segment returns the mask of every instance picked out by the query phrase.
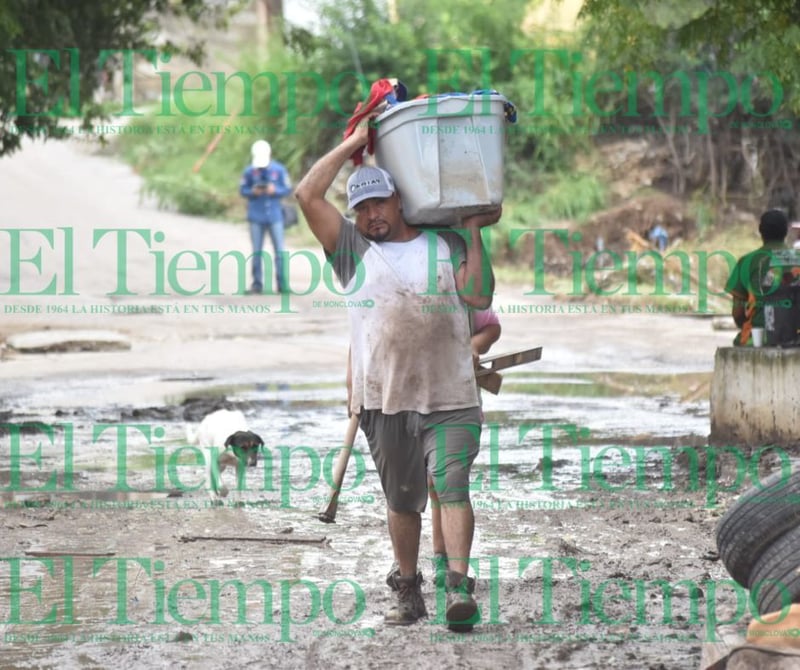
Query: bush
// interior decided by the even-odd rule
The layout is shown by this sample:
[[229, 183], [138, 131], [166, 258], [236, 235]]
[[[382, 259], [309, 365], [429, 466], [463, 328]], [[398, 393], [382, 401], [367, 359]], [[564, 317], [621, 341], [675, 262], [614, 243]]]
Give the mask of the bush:
[[567, 219], [582, 222], [591, 214], [605, 207], [607, 200], [607, 190], [605, 185], [597, 176], [589, 174], [560, 173], [554, 176], [551, 185], [542, 192], [534, 201], [534, 207], [541, 217], [552, 220]]
[[155, 197], [160, 208], [175, 208], [179, 212], [191, 215], [214, 217], [223, 217], [238, 201], [233, 200], [229, 193], [219, 191], [212, 187], [199, 175], [192, 173], [188, 175], [176, 175], [158, 174], [145, 177], [143, 190], [145, 195]]

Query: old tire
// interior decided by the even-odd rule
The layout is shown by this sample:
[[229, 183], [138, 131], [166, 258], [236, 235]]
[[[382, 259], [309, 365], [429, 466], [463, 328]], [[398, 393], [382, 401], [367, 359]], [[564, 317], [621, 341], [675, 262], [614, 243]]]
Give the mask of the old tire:
[[744, 587], [749, 587], [751, 571], [766, 549], [782, 535], [800, 524], [800, 470], [795, 470], [786, 478], [780, 471], [767, 478], [760, 487], [754, 486], [744, 492], [723, 515], [716, 527], [716, 541], [720, 558], [733, 579]]
[[755, 599], [759, 613], [763, 615], [780, 610], [791, 603], [800, 602], [800, 525], [785, 533], [766, 549], [752, 569], [750, 583], [751, 596]]

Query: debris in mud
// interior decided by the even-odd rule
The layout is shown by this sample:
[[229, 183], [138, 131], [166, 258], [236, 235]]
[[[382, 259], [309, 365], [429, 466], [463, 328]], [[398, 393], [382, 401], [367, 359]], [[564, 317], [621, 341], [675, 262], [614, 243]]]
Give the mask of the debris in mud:
[[558, 547], [559, 553], [563, 555], [574, 555], [586, 553], [582, 549], [575, 544], [570, 542], [563, 538], [559, 539]]
[[8, 338], [7, 345], [11, 348], [22, 353], [53, 353], [118, 351], [131, 349], [131, 342], [127, 337], [115, 331], [97, 330], [43, 330], [15, 334]]
[[197, 535], [195, 536], [181, 536], [180, 541], [185, 543], [199, 541], [246, 542], [260, 542], [272, 544], [296, 544], [329, 546], [330, 540], [325, 536], [310, 536], [302, 537], [293, 535], [289, 538], [287, 535], [277, 536], [205, 536]]
[[[532, 266], [537, 262], [537, 249], [544, 252], [538, 261], [547, 272], [564, 277], [573, 276], [577, 257], [582, 266], [586, 259], [596, 255], [598, 263], [608, 253], [618, 254], [621, 258], [628, 251], [639, 253], [657, 250], [648, 240], [648, 231], [657, 224], [668, 232], [670, 244], [689, 238], [696, 231], [696, 223], [681, 200], [663, 193], [648, 193], [627, 198], [618, 205], [595, 214], [576, 230], [571, 223], [562, 231], [570, 236], [543, 232], [538, 236], [525, 236], [514, 249], [513, 258]], [[512, 256], [510, 249], [507, 255]]]
[[545, 472], [552, 472], [554, 469], [568, 466], [572, 463], [567, 459], [555, 459], [545, 456], [539, 460], [533, 471], [534, 473]]
[[122, 420], [151, 420], [198, 423], [207, 415], [219, 410], [238, 411], [246, 412], [258, 409], [270, 404], [268, 401], [230, 400], [224, 395], [213, 394], [209, 396], [205, 394], [186, 398], [180, 405], [151, 406], [145, 407], [125, 407], [120, 409], [120, 416]]
[[170, 376], [162, 377], [159, 381], [166, 382], [204, 382], [213, 381], [215, 378], [212, 376], [204, 376], [193, 375], [189, 376]]
[[134, 419], [139, 420], [174, 420], [176, 412], [174, 407], [155, 407], [124, 409], [120, 412], [121, 419], [125, 421]]
[[241, 407], [234, 407], [233, 403], [229, 402], [225, 396], [217, 395], [203, 395], [195, 397], [187, 397], [179, 408], [175, 408], [181, 411], [181, 418], [186, 421], [195, 422], [200, 422], [207, 415], [215, 411], [222, 410], [227, 410], [232, 411]]
[[100, 550], [96, 551], [78, 550], [72, 549], [50, 550], [45, 549], [43, 550], [27, 550], [24, 552], [27, 556], [43, 558], [60, 557], [108, 557], [116, 555], [116, 552]]
[[[54, 429], [52, 425], [39, 421], [24, 421], [19, 423], [15, 423], [6, 419], [0, 426], [0, 437], [11, 433], [10, 429], [13, 425], [15, 434], [23, 435], [50, 434]], [[13, 414], [8, 413], [9, 419]]]

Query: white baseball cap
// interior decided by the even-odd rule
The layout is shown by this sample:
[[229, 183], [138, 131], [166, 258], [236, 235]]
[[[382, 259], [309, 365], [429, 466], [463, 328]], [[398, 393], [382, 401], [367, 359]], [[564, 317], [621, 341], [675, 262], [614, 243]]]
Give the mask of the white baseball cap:
[[252, 146], [251, 150], [253, 167], [258, 168], [262, 168], [267, 167], [271, 159], [271, 145], [265, 140], [257, 140]]
[[387, 198], [396, 192], [394, 181], [388, 172], [379, 167], [361, 166], [348, 178], [347, 185], [348, 208], [352, 209], [361, 202], [370, 198]]

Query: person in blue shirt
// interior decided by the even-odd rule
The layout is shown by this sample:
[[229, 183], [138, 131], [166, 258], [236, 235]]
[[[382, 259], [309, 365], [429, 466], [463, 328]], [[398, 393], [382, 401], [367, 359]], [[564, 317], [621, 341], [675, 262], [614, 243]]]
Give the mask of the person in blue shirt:
[[287, 169], [283, 164], [272, 159], [271, 146], [266, 140], [258, 140], [251, 146], [252, 162], [243, 172], [240, 185], [240, 194], [247, 199], [247, 214], [253, 251], [252, 270], [252, 283], [249, 293], [263, 293], [264, 287], [262, 253], [265, 232], [269, 232], [274, 252], [274, 265], [278, 292], [283, 293], [288, 291], [288, 280], [283, 273], [282, 255], [284, 240], [284, 220], [281, 199], [291, 193], [292, 189]]
[[658, 247], [659, 252], [663, 253], [667, 249], [669, 238], [668, 233], [664, 227], [659, 224], [656, 224], [649, 230], [648, 235], [649, 240]]

